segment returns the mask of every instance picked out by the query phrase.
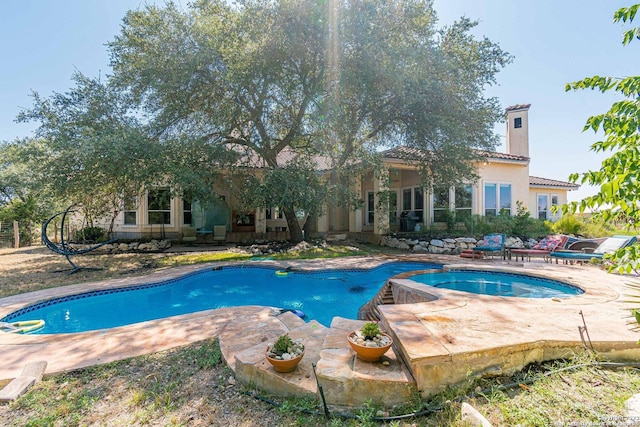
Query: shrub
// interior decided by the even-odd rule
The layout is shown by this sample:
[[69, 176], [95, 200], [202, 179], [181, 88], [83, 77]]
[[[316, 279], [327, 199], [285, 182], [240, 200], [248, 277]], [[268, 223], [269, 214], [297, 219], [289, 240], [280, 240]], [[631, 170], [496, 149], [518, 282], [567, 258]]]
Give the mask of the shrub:
[[568, 214], [564, 214], [557, 222], [553, 223], [553, 229], [556, 233], [572, 235], [581, 235], [585, 224], [581, 219], [574, 215]]
[[98, 227], [84, 227], [76, 233], [76, 240], [80, 242], [97, 242], [104, 241], [105, 232], [102, 228]]

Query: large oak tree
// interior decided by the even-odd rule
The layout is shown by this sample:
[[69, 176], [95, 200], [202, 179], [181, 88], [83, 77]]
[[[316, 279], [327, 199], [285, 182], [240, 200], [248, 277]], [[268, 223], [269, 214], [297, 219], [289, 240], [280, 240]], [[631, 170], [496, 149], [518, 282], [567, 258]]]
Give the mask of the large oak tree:
[[42, 122], [37, 135], [51, 144], [47, 165], [56, 188], [77, 195], [93, 187], [96, 193], [117, 195], [161, 182], [191, 200], [207, 201], [220, 178], [236, 176], [234, 192], [247, 207], [280, 207], [285, 214], [293, 242], [303, 238], [295, 213], [320, 214], [325, 204], [361, 204], [352, 189], [360, 174], [380, 167], [380, 149], [403, 145], [423, 153], [417, 162], [424, 184], [453, 184], [474, 177], [475, 149], [493, 149], [497, 140], [492, 127], [503, 115], [497, 100], [484, 95], [485, 86], [495, 83], [496, 74], [511, 58], [491, 41], [471, 36], [474, 23], [464, 19], [440, 30], [431, 0], [200, 0], [183, 7], [172, 3], [131, 11], [124, 17], [120, 33], [109, 45], [113, 74], [103, 81], [76, 75], [77, 87], [66, 94], [55, 94], [46, 100], [36, 95], [33, 108], [20, 118]]

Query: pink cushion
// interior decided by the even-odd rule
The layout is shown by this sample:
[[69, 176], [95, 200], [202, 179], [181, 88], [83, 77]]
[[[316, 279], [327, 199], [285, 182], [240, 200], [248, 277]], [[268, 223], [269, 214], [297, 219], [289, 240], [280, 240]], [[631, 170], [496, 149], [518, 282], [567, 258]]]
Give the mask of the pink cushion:
[[557, 235], [551, 235], [553, 236], [548, 236], [539, 241], [537, 244], [532, 247], [532, 249], [537, 250], [541, 250], [552, 251], [556, 249], [566, 238], [565, 236]]

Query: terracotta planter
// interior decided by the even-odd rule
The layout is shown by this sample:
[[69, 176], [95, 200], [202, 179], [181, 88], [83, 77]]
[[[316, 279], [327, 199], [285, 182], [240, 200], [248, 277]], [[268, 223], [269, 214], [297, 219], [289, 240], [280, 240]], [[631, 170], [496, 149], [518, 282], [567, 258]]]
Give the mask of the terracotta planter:
[[393, 342], [392, 338], [386, 333], [382, 333], [380, 334], [389, 338], [390, 342], [389, 344], [383, 347], [368, 347], [359, 345], [353, 342], [351, 338], [355, 333], [357, 331], [351, 331], [347, 336], [347, 340], [352, 349], [355, 351], [358, 358], [363, 361], [370, 362], [375, 362], [380, 360], [381, 358], [389, 349], [392, 346]]
[[282, 373], [287, 373], [293, 371], [304, 356], [304, 351], [302, 354], [292, 359], [284, 360], [274, 359], [265, 354], [266, 358], [273, 366], [275, 371]]

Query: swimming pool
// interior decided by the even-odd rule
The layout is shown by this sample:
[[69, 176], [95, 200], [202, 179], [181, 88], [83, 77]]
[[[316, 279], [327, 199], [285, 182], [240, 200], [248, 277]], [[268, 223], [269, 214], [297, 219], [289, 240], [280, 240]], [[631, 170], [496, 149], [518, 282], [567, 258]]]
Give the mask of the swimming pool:
[[211, 309], [248, 305], [260, 305], [303, 311], [309, 319], [314, 319], [327, 326], [335, 315], [355, 319], [359, 308], [373, 297], [389, 277], [408, 271], [441, 268], [441, 264], [413, 262], [390, 262], [371, 269], [296, 271], [288, 273], [279, 273], [276, 269], [252, 264], [211, 268], [170, 280], [142, 285], [89, 292], [45, 301], [29, 306], [5, 316], [1, 321], [12, 322], [40, 319], [45, 320], [45, 327], [31, 333], [42, 334], [73, 333], [114, 327]]
[[414, 281], [435, 287], [487, 295], [511, 297], [532, 298], [555, 298], [568, 297], [583, 294], [583, 290], [576, 286], [555, 280], [521, 274], [491, 271], [463, 270], [448, 271], [414, 275], [409, 278]]

